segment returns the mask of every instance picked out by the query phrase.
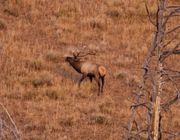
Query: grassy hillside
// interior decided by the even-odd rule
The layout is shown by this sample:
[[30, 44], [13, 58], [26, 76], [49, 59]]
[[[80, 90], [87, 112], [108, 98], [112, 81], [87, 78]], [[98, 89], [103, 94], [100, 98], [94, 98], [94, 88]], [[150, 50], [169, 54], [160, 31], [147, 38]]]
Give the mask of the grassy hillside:
[[[0, 66], [1, 70], [0, 75], [0, 101], [7, 108], [20, 131], [21, 136], [23, 140], [89, 140], [122, 140], [125, 132], [124, 126], [126, 125], [130, 111], [129, 107], [133, 101], [132, 94], [141, 78], [141, 66], [153, 36], [154, 29], [148, 20], [143, 0], [92, 0], [90, 1], [80, 0], [2, 0], [0, 2]], [[98, 55], [87, 58], [91, 60], [106, 66], [108, 73], [106, 78], [105, 91], [104, 96], [97, 97], [97, 88], [95, 84], [91, 84], [88, 80], [82, 84], [81, 89], [78, 88], [77, 83], [80, 77], [64, 60], [64, 56], [71, 53], [74, 49], [80, 49], [84, 44], [90, 49], [96, 51]], [[180, 129], [180, 111], [176, 109], [172, 113], [171, 127], [175, 130]], [[156, 5], [151, 0], [150, 5], [151, 12], [155, 13]], [[177, 61], [171, 61], [171, 65], [176, 65], [179, 70], [180, 67]], [[168, 128], [169, 122], [164, 125]]]

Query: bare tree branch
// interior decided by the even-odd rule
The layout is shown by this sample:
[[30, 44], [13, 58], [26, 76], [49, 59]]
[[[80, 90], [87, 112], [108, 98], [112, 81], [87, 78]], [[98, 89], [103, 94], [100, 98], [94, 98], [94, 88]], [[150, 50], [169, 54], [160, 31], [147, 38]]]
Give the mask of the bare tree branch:
[[176, 83], [174, 81], [169, 75], [166, 71], [163, 71], [168, 77], [170, 79], [174, 86], [177, 93], [175, 97], [171, 99], [166, 102], [161, 104], [162, 109], [163, 108], [167, 108], [176, 102], [180, 99], [180, 91], [176, 85]]
[[178, 25], [178, 26], [172, 29], [166, 33], [166, 35], [171, 33], [179, 29], [180, 29], [180, 25]]
[[[145, 3], [146, 12], [150, 22], [156, 27], [156, 31], [150, 48], [149, 49], [143, 65], [142, 67], [144, 71], [142, 81], [142, 85], [140, 89], [140, 93], [144, 92], [144, 97], [140, 100], [137, 98], [135, 103], [131, 105], [132, 112], [128, 126], [129, 129], [128, 138], [133, 139], [139, 139], [141, 138], [138, 132], [142, 133], [141, 132], [145, 130], [147, 134], [147, 140], [158, 140], [162, 139], [162, 133], [161, 129], [162, 129], [161, 123], [162, 119], [162, 113], [161, 109], [167, 108], [177, 102], [180, 98], [180, 94], [177, 86], [174, 80], [175, 76], [180, 78], [180, 74], [176, 72], [163, 70], [166, 65], [163, 61], [171, 55], [175, 55], [180, 54], [180, 43], [171, 49], [166, 49], [165, 47], [172, 43], [179, 35], [179, 31], [180, 25], [179, 25], [172, 29], [166, 32], [166, 27], [168, 22], [170, 18], [175, 16], [179, 16], [180, 11], [180, 7], [175, 5], [166, 7], [166, 0], [157, 0], [157, 5], [158, 7], [156, 13], [156, 17], [152, 17], [149, 11], [147, 4]], [[161, 103], [161, 98], [166, 91], [164, 89], [164, 82], [164, 78], [168, 78], [173, 84], [173, 88], [175, 87], [177, 94], [170, 99], [164, 103]], [[138, 120], [145, 120], [139, 113], [137, 109], [140, 107], [144, 107], [147, 114], [146, 123], [143, 123], [143, 125], [139, 124], [141, 122], [135, 122]], [[132, 129], [134, 121], [136, 126], [135, 129], [136, 130]], [[173, 33], [173, 37], [168, 38], [171, 33]], [[148, 127], [145, 129], [140, 127]]]
[[180, 74], [180, 71], [174, 70], [168, 68], [164, 68], [165, 71], [168, 71]]
[[163, 61], [169, 56], [173, 54], [178, 55], [176, 54], [180, 54], [180, 49], [177, 49], [180, 47], [180, 43], [178, 43], [174, 48], [170, 50], [164, 51], [160, 54], [160, 56], [159, 60], [162, 62]]
[[149, 63], [153, 55], [157, 45], [156, 43], [157, 37], [157, 33], [156, 31], [153, 42], [150, 48], [149, 48], [147, 56], [145, 60], [142, 69], [143, 67], [144, 71], [143, 77], [145, 78], [149, 70]]
[[164, 19], [163, 28], [165, 26], [171, 17], [176, 16], [180, 16], [175, 14], [180, 12], [179, 8], [177, 9], [173, 9], [168, 15], [164, 17]]
[[180, 8], [180, 5], [169, 5], [171, 6], [167, 6], [166, 8]]
[[146, 12], [147, 12], [149, 20], [155, 27], [156, 25], [152, 18], [150, 14], [149, 9], [146, 3], [145, 4]]
[[170, 43], [176, 39], [177, 36], [178, 38], [179, 33], [179, 31], [174, 37], [163, 45], [163, 49], [164, 48], [170, 44]]
[[131, 105], [130, 109], [131, 108], [144, 107], [148, 109], [149, 110], [151, 109], [147, 106], [147, 102], [145, 103], [139, 103]]
[[168, 50], [170, 51], [166, 51], [162, 52], [160, 59], [161, 63], [163, 61], [169, 56], [173, 54], [177, 55], [180, 54], [180, 50]]
[[177, 91], [177, 93], [175, 97], [165, 103], [161, 104], [161, 107], [164, 108], [169, 108], [169, 107], [180, 99], [180, 92]]
[[[132, 112], [131, 117], [130, 115], [130, 119], [128, 123], [128, 133], [126, 137], [127, 140], [129, 140], [132, 129], [133, 125], [133, 123], [135, 120], [136, 111], [135, 108], [131, 108]], [[144, 95], [142, 94], [136, 94], [137, 98], [136, 96], [136, 99], [139, 104], [140, 98]]]
[[136, 133], [132, 134], [131, 135], [129, 138], [129, 140], [131, 140], [131, 138], [134, 138], [139, 140], [141, 138], [139, 137], [141, 133], [147, 133], [147, 129], [142, 129], [140, 130]]
[[174, 132], [166, 131], [162, 131], [162, 133], [169, 135], [171, 136], [169, 137], [179, 137], [180, 136], [180, 132]]

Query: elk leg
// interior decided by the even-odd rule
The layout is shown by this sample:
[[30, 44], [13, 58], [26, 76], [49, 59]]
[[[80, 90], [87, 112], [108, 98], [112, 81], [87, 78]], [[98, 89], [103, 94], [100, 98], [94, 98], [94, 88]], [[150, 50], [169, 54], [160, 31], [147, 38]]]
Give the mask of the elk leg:
[[100, 85], [101, 87], [100, 80], [99, 79], [95, 78], [96, 81], [98, 85], [98, 97], [100, 94], [100, 88], [101, 90]]
[[104, 77], [101, 77], [102, 84], [101, 89], [102, 94], [103, 93], [104, 81]]
[[81, 80], [80, 78], [78, 85], [80, 89], [81, 82], [86, 78], [86, 75], [82, 75]]
[[89, 76], [89, 79], [92, 84], [93, 77], [91, 76]]

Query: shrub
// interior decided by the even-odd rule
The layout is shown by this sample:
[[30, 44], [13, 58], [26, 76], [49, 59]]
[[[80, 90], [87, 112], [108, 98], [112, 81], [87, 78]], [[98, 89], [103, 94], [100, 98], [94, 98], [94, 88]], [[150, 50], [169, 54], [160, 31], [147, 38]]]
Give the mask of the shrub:
[[0, 20], [0, 30], [4, 29], [8, 28], [7, 27], [4, 21]]
[[90, 120], [91, 122], [89, 123], [94, 124], [107, 124], [105, 125], [111, 124], [111, 117], [108, 115], [107, 115], [100, 113], [95, 113], [90, 116]]
[[46, 96], [50, 98], [49, 99], [57, 100], [59, 98], [58, 91], [53, 89], [47, 89], [46, 92]]
[[59, 53], [52, 52], [48, 52], [46, 55], [46, 60], [56, 63], [60, 62], [58, 61], [62, 59], [62, 58]]
[[114, 76], [116, 79], [125, 79], [127, 76], [128, 75], [124, 72], [119, 71], [115, 73]]
[[115, 18], [122, 16], [122, 15], [119, 11], [115, 10], [109, 10], [111, 11], [107, 11], [106, 14], [108, 16], [112, 18], [116, 17]]
[[111, 114], [116, 110], [114, 103], [108, 102], [104, 102], [100, 104], [99, 107], [99, 108], [102, 113]]
[[33, 59], [31, 60], [27, 60], [26, 63], [26, 67], [30, 68], [28, 69], [37, 70], [42, 70], [44, 67], [42, 60], [38, 59]]
[[23, 99], [26, 100], [35, 100], [37, 97], [38, 93], [37, 92], [32, 90], [33, 91], [30, 91], [23, 95]]
[[68, 126], [72, 126], [75, 122], [75, 120], [73, 116], [70, 115], [62, 118], [61, 117], [59, 124], [60, 122], [60, 125]]
[[4, 12], [12, 16], [17, 17], [19, 16], [18, 10], [14, 9], [5, 9]]
[[31, 80], [33, 86], [35, 87], [44, 86], [44, 85], [48, 86], [52, 86], [53, 84], [52, 77], [53, 76], [46, 72], [42, 72], [44, 73], [40, 73], [39, 75], [36, 75], [38, 76], [33, 79], [32, 78], [32, 82]]

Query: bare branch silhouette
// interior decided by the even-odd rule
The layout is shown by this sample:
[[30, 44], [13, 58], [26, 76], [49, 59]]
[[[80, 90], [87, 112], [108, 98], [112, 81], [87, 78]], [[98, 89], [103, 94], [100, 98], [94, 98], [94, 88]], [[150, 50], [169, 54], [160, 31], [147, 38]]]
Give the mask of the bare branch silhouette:
[[156, 25], [156, 24], [153, 20], [150, 14], [149, 9], [146, 3], [145, 4], [146, 12], [147, 12], [149, 20], [155, 27]]
[[[176, 84], [176, 78], [180, 77], [180, 71], [170, 69], [166, 64], [164, 60], [168, 59], [172, 55], [180, 55], [180, 43], [177, 44], [178, 39], [180, 26], [178, 25], [170, 30], [166, 32], [166, 27], [170, 19], [175, 19], [171, 17], [177, 17], [180, 11], [180, 6], [178, 5], [166, 6], [166, 0], [157, 0], [157, 5], [158, 7], [156, 13], [155, 22], [152, 18], [146, 3], [145, 4], [146, 11], [150, 22], [155, 26], [156, 31], [153, 38], [152, 43], [147, 53], [144, 63], [142, 67], [144, 71], [142, 78], [139, 94], [136, 94], [135, 104], [134, 102], [130, 107], [132, 112], [128, 125], [128, 133], [127, 140], [133, 139], [141, 139], [141, 133], [147, 133], [147, 140], [161, 140], [163, 135], [166, 133], [162, 130], [161, 120], [162, 122], [162, 109], [166, 109], [178, 102], [180, 98], [180, 93], [177, 85]], [[168, 82], [172, 83], [172, 89], [177, 93], [170, 98], [165, 101], [160, 98], [165, 95], [164, 84], [164, 83]], [[146, 112], [146, 118], [138, 113], [137, 109], [145, 110], [143, 111]], [[144, 122], [144, 128], [139, 127], [142, 122], [138, 122], [138, 116], [140, 120], [146, 119], [146, 122]], [[176, 137], [179, 135], [172, 132], [173, 133], [167, 133], [172, 136]], [[169, 40], [169, 35], [173, 35], [170, 33], [176, 33]], [[171, 49], [167, 49], [166, 46], [170, 46]], [[135, 123], [136, 128], [132, 129], [132, 128]], [[176, 45], [174, 47], [172, 46], [175, 41]], [[140, 95], [144, 96], [142, 99]]]

